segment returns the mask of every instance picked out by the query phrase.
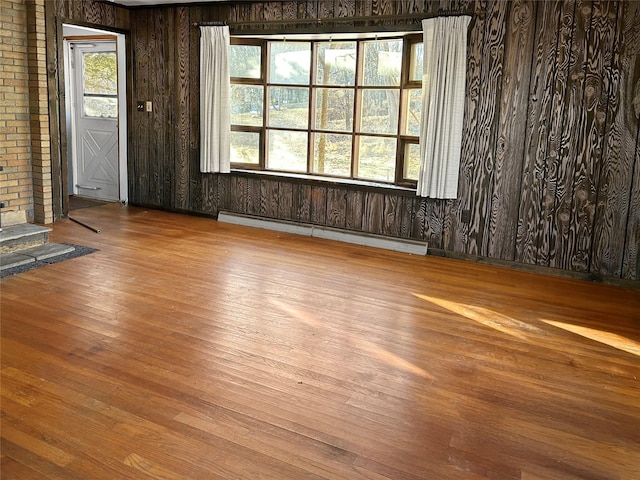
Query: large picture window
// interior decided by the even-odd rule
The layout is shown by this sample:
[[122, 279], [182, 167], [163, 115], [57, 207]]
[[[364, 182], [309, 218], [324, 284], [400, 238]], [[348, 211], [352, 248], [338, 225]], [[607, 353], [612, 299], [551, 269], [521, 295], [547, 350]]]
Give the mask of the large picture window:
[[419, 152], [418, 139], [420, 128], [422, 72], [422, 35], [416, 34], [383, 37], [288, 39], [264, 39], [232, 38], [230, 56], [231, 82], [231, 160], [233, 168], [256, 169], [350, 179], [414, 187], [419, 173]]

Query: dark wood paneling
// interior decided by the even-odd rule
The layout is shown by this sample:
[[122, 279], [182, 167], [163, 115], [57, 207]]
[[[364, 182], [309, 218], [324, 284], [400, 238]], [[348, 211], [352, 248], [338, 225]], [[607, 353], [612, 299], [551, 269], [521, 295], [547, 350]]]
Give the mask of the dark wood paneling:
[[[260, 191], [260, 178], [254, 177], [249, 177], [247, 185], [247, 213], [251, 215], [260, 215], [261, 196]], [[226, 175], [220, 175], [220, 177], [226, 177]]]
[[383, 223], [382, 234], [390, 236], [399, 237], [400, 233], [402, 216], [401, 210], [402, 206], [401, 202], [401, 198], [396, 195], [390, 194], [384, 196]]
[[[127, 161], [132, 165], [133, 176], [129, 177], [130, 193], [129, 198], [131, 204], [148, 204], [149, 186], [149, 157], [148, 153], [149, 143], [149, 113], [134, 110], [132, 114], [133, 143], [128, 150], [135, 155]], [[132, 32], [134, 39], [134, 88], [133, 97], [136, 101], [146, 101], [149, 97], [150, 70], [149, 65], [149, 28], [140, 28], [138, 24], [134, 24]]]
[[280, 181], [278, 188], [278, 218], [289, 220], [294, 220], [293, 190], [293, 186], [291, 182], [285, 181]]
[[[618, 5], [620, 12], [616, 31], [617, 45], [608, 77], [608, 86], [606, 90], [609, 100], [612, 117], [606, 138], [599, 189], [592, 258], [592, 270], [599, 275], [617, 277], [621, 275], [625, 253], [629, 253], [625, 262], [624, 278], [640, 278], [630, 266], [637, 264], [637, 246], [640, 241], [637, 232], [638, 228], [627, 228], [628, 236], [618, 234], [625, 230], [625, 225], [638, 225], [637, 210], [640, 199], [632, 196], [630, 179], [634, 170], [638, 173], [638, 162], [635, 157], [638, 134], [638, 111], [632, 103], [635, 96], [636, 82], [640, 75], [638, 63], [640, 46], [640, 2], [625, 2]], [[629, 217], [630, 210], [636, 212]], [[632, 248], [625, 250], [625, 244]]]
[[464, 211], [471, 211], [472, 192], [474, 181], [476, 138], [478, 134], [478, 114], [481, 86], [480, 81], [482, 64], [482, 46], [484, 44], [486, 0], [476, 0], [475, 8], [476, 16], [471, 20], [468, 43], [465, 111], [463, 123], [463, 131], [458, 190], [458, 199], [452, 205], [452, 209], [448, 212], [449, 220], [451, 227], [449, 241], [446, 247], [450, 250], [461, 252], [465, 252], [469, 241], [469, 233], [470, 227], [469, 220], [463, 221], [462, 216]]
[[327, 206], [326, 225], [338, 228], [344, 228], [346, 225], [346, 193], [344, 189], [340, 188], [331, 187], [327, 189]]
[[565, 269], [569, 267], [571, 258], [575, 249], [575, 232], [571, 228], [571, 224], [574, 188], [574, 177], [578, 163], [587, 153], [586, 148], [587, 135], [586, 131], [587, 113], [585, 106], [585, 78], [588, 61], [589, 47], [588, 41], [592, 29], [591, 18], [593, 14], [590, 1], [576, 1], [574, 34], [569, 62], [568, 81], [566, 92], [566, 101], [567, 105], [565, 127], [562, 134], [560, 146], [560, 159], [556, 180], [555, 205], [554, 211], [550, 257], [550, 266]]
[[293, 184], [293, 210], [294, 220], [304, 223], [311, 223], [311, 218], [312, 192], [312, 187], [299, 183]]
[[537, 27], [532, 64], [528, 110], [527, 130], [524, 134], [525, 142], [522, 188], [518, 225], [515, 260], [523, 263], [536, 264], [542, 226], [542, 213], [546, 166], [549, 153], [549, 136], [551, 128], [552, 103], [557, 60], [559, 23], [562, 4], [558, 2], [539, 2], [537, 10]]
[[468, 242], [465, 253], [476, 255], [486, 255], [488, 251], [489, 223], [494, 182], [493, 177], [494, 173], [495, 151], [502, 82], [502, 71], [506, 31], [505, 18], [507, 14], [507, 4], [496, 0], [488, 2], [484, 39], [482, 47], [480, 82], [481, 87], [477, 115], [477, 125], [474, 167], [472, 173], [471, 201], [469, 207], [471, 214]]
[[327, 217], [327, 190], [325, 187], [315, 186], [311, 186], [311, 223], [320, 225], [324, 225]]
[[[596, 207], [596, 196], [598, 187], [604, 142], [604, 132], [607, 118], [611, 118], [609, 110], [609, 96], [605, 89], [605, 76], [611, 68], [618, 2], [604, 1], [593, 1], [589, 42], [589, 53], [585, 66], [584, 101], [585, 125], [574, 175], [572, 215], [570, 228], [571, 234], [571, 257], [567, 258], [566, 269], [584, 272], [589, 272], [593, 229]], [[592, 49], [598, 50], [599, 55], [593, 55]]]
[[[131, 202], [215, 215], [220, 207], [252, 214], [386, 235], [428, 240], [431, 246], [459, 253], [485, 255], [498, 259], [633, 278], [637, 275], [638, 239], [638, 161], [636, 157], [637, 121], [633, 109], [640, 17], [635, 3], [566, 0], [555, 2], [462, 0], [431, 2], [413, 0], [391, 1], [320, 0], [175, 6], [132, 10], [135, 96], [153, 99], [156, 112], [134, 116], [131, 168]], [[416, 13], [432, 14], [445, 10], [473, 12], [469, 35], [467, 89], [458, 199], [450, 201], [414, 198], [388, 192], [245, 174], [242, 181], [199, 172], [199, 30], [190, 26], [193, 22], [223, 20], [234, 22], [283, 19], [283, 24], [258, 26], [262, 30], [286, 28], [286, 20]], [[86, 8], [77, 3], [59, 2], [55, 11], [87, 16]], [[102, 19], [118, 21], [118, 15], [100, 14]], [[304, 25], [289, 25], [291, 29], [302, 30]], [[384, 23], [402, 25], [403, 20]]]
[[362, 227], [363, 231], [376, 234], [382, 234], [384, 222], [383, 216], [384, 212], [384, 194], [373, 192], [369, 193], [365, 193], [364, 202], [363, 222]]
[[493, 187], [489, 226], [489, 238], [488, 253], [490, 257], [513, 260], [515, 250], [518, 215], [521, 193], [522, 161], [525, 143], [520, 140], [525, 137], [530, 75], [533, 60], [532, 49], [535, 26], [535, 14], [536, 6], [541, 4], [528, 0], [517, 0], [510, 3], [510, 10], [506, 28], [507, 46], [505, 53], [504, 71], [494, 168]]
[[184, 210], [189, 209], [189, 196], [190, 174], [189, 165], [191, 125], [189, 121], [190, 91], [189, 75], [190, 71], [190, 19], [188, 7], [181, 7], [176, 9], [176, 53], [174, 67], [176, 79], [175, 107], [176, 111], [176, 122], [177, 128], [169, 130], [175, 137], [175, 194], [172, 207]]
[[363, 218], [364, 195], [362, 191], [348, 191], [346, 195], [346, 213], [345, 228], [352, 230], [361, 231]]

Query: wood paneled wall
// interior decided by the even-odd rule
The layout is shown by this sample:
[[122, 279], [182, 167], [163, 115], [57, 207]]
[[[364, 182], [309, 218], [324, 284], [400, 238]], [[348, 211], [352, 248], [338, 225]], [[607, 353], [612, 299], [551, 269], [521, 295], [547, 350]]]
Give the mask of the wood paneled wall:
[[[640, 279], [640, 165], [638, 143], [640, 104], [636, 97], [640, 84], [640, 2], [576, 0], [539, 2], [531, 0], [439, 0], [333, 0], [248, 2], [135, 9], [130, 11], [133, 76], [132, 101], [152, 100], [153, 113], [130, 111], [129, 200], [134, 204], [212, 215], [225, 210], [409, 238], [428, 239], [430, 247], [456, 254], [479, 256], [614, 278]], [[258, 25], [259, 30], [305, 29], [305, 25], [286, 24], [287, 19], [324, 19], [412, 13], [435, 14], [444, 10], [471, 14], [463, 150], [458, 199], [447, 201], [424, 199], [391, 190], [354, 188], [340, 184], [305, 181], [254, 174], [202, 175], [198, 168], [199, 142], [199, 31], [191, 24], [202, 21], [253, 22], [263, 20], [283, 20], [283, 25]], [[401, 28], [407, 20], [379, 22]], [[63, 3], [74, 9], [85, 2]], [[332, 28], [330, 19], [322, 25]]]

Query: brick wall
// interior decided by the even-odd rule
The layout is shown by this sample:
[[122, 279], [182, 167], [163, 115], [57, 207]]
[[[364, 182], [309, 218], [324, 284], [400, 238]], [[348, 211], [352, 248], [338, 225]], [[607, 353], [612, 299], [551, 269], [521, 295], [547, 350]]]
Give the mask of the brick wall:
[[27, 49], [27, 8], [24, 0], [0, 0], [0, 16], [2, 20], [2, 27], [0, 31], [0, 166], [4, 167], [0, 175], [0, 200], [6, 205], [2, 210], [2, 224], [8, 224], [30, 222], [34, 220], [33, 190], [32, 184], [31, 139], [29, 93], [29, 79]]
[[31, 135], [34, 214], [36, 223], [53, 223], [53, 208], [51, 166], [51, 145], [50, 141], [47, 78], [46, 43], [45, 20], [45, 0], [27, 0], [27, 32], [28, 46], [27, 53], [29, 72], [30, 131]]

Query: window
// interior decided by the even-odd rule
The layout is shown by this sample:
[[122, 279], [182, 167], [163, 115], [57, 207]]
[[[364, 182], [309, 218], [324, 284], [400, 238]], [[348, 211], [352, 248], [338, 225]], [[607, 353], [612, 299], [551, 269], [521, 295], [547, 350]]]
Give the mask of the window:
[[244, 168], [344, 178], [415, 187], [419, 171], [419, 149], [418, 142], [421, 108], [422, 62], [422, 35], [411, 34], [382, 38], [331, 39], [327, 37], [313, 40], [232, 38], [230, 57], [232, 91], [231, 96], [231, 160], [233, 168]]
[[117, 118], [117, 61], [116, 52], [83, 52], [83, 114], [88, 117]]

